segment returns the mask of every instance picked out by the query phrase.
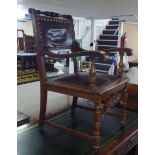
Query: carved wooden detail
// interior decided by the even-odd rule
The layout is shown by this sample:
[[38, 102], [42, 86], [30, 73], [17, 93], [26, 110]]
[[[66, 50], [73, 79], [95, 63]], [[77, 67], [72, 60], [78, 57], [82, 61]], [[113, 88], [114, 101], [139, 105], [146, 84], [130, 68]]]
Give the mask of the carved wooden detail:
[[95, 61], [91, 61], [90, 64], [89, 78], [90, 82], [90, 87], [95, 87], [96, 85], [96, 74], [95, 65]]
[[126, 85], [123, 90], [122, 97], [121, 95], [120, 105], [122, 106], [121, 119], [121, 123], [122, 127], [124, 127], [126, 122], [126, 110], [127, 96], [127, 85]]
[[124, 70], [123, 59], [124, 53], [122, 51], [120, 54], [120, 60], [119, 64], [118, 75], [117, 75], [120, 79], [123, 75], [123, 70], [124, 72], [123, 68]]
[[100, 101], [98, 102], [96, 102], [94, 108], [95, 109], [93, 113], [94, 124], [93, 125], [94, 127], [93, 128], [94, 142], [93, 141], [94, 145], [93, 148], [96, 149], [99, 147], [100, 141], [100, 121], [102, 117], [101, 111], [100, 108], [99, 104], [100, 106]]
[[72, 51], [76, 53], [79, 51], [83, 51], [83, 49], [81, 48], [79, 43], [75, 40], [74, 40], [72, 44]]
[[107, 102], [106, 103], [107, 106], [109, 106], [113, 107], [117, 105], [121, 98], [121, 94], [117, 93], [113, 93], [115, 94], [110, 95]]

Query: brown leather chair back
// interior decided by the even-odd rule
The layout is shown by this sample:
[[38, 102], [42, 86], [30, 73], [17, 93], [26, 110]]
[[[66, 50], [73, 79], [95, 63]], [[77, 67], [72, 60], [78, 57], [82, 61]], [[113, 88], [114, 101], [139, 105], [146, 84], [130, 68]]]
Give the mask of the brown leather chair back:
[[61, 15], [57, 13], [49, 12], [45, 12], [38, 10], [33, 9], [29, 9], [29, 12], [32, 16], [33, 25], [35, 40], [36, 40], [37, 52], [41, 53], [39, 54], [47, 55], [51, 56], [56, 57], [57, 54], [63, 54], [67, 52], [71, 51], [72, 45], [74, 41], [75, 37], [74, 31], [73, 20], [72, 16], [68, 15]]

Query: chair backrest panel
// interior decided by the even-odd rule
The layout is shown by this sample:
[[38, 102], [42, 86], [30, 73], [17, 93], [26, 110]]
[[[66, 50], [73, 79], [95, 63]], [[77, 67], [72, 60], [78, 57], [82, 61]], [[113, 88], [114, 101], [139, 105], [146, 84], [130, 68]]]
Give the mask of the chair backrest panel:
[[[38, 45], [40, 46], [42, 52], [46, 51], [46, 55], [47, 53], [47, 51], [51, 53], [58, 54], [64, 54], [67, 50], [69, 51], [72, 47], [73, 42], [75, 38], [75, 36], [73, 22], [72, 16], [68, 15], [61, 15], [56, 13], [50, 12], [42, 12], [37, 10], [33, 10], [33, 12], [35, 20], [35, 27], [37, 35], [35, 35], [39, 38], [35, 39], [39, 41]], [[31, 13], [30, 10], [29, 12]]]
[[52, 50], [63, 49], [70, 49], [72, 45], [74, 38], [74, 33], [72, 29], [73, 29], [71, 22], [71, 21], [66, 20], [62, 19], [50, 18], [41, 17], [40, 20], [40, 34], [42, 39], [43, 45], [44, 48]]

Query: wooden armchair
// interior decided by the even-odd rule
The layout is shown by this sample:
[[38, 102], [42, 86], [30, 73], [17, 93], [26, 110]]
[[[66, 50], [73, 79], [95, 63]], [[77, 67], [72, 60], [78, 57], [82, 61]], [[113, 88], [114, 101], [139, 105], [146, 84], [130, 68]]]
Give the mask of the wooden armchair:
[[[39, 126], [43, 127], [44, 123], [68, 133], [81, 138], [92, 143], [94, 148], [98, 148], [100, 143], [100, 120], [105, 114], [109, 114], [120, 117], [122, 126], [126, 125], [125, 124], [125, 108], [127, 97], [127, 85], [128, 79], [122, 76], [123, 74], [123, 55], [125, 51], [128, 56], [132, 55], [132, 50], [128, 48], [120, 49], [122, 48], [116, 48], [105, 50], [104, 52], [92, 51], [88, 51], [81, 48], [79, 46], [75, 39], [73, 20], [72, 16], [68, 15], [61, 15], [57, 13], [51, 12], [45, 12], [38, 10], [33, 9], [29, 9], [29, 13], [31, 14], [32, 18], [35, 40], [36, 47], [37, 53], [37, 59], [39, 67], [40, 81], [40, 107]], [[52, 91], [68, 95], [73, 96], [73, 101], [70, 107], [72, 116], [74, 118], [76, 109], [77, 107], [93, 111], [93, 122], [92, 126], [93, 136], [87, 135], [79, 131], [64, 127], [64, 126], [54, 123], [48, 120], [46, 116], [47, 95], [47, 91]], [[44, 57], [46, 55], [52, 59], [73, 58], [74, 64], [74, 74], [67, 75], [54, 78], [47, 78], [46, 75]], [[120, 61], [119, 68], [117, 76], [106, 75], [102, 73], [95, 73], [95, 58], [99, 57], [105, 59], [106, 59], [106, 53], [117, 51], [120, 53]], [[85, 72], [78, 72], [78, 67], [76, 58], [80, 56], [88, 56], [91, 58], [90, 69], [89, 73]], [[108, 108], [117, 104], [121, 104], [122, 108], [121, 114], [115, 114], [108, 112]], [[86, 99], [93, 101], [93, 108], [80, 104], [78, 104], [78, 97]], [[58, 115], [65, 110], [56, 113], [54, 116]]]

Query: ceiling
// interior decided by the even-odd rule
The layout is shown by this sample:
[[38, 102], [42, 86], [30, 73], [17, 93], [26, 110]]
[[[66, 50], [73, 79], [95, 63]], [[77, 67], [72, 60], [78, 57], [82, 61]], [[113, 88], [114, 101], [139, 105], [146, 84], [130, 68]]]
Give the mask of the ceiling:
[[120, 19], [124, 19], [128, 21], [137, 22], [138, 20], [138, 0], [17, 0], [18, 9], [19, 8], [20, 8], [26, 11], [29, 9], [27, 8], [32, 8], [39, 9], [45, 11], [51, 11], [60, 13], [65, 14], [70, 14], [75, 17], [83, 17], [89, 19], [89, 18], [102, 19], [108, 19], [115, 16], [116, 17], [120, 17]]

